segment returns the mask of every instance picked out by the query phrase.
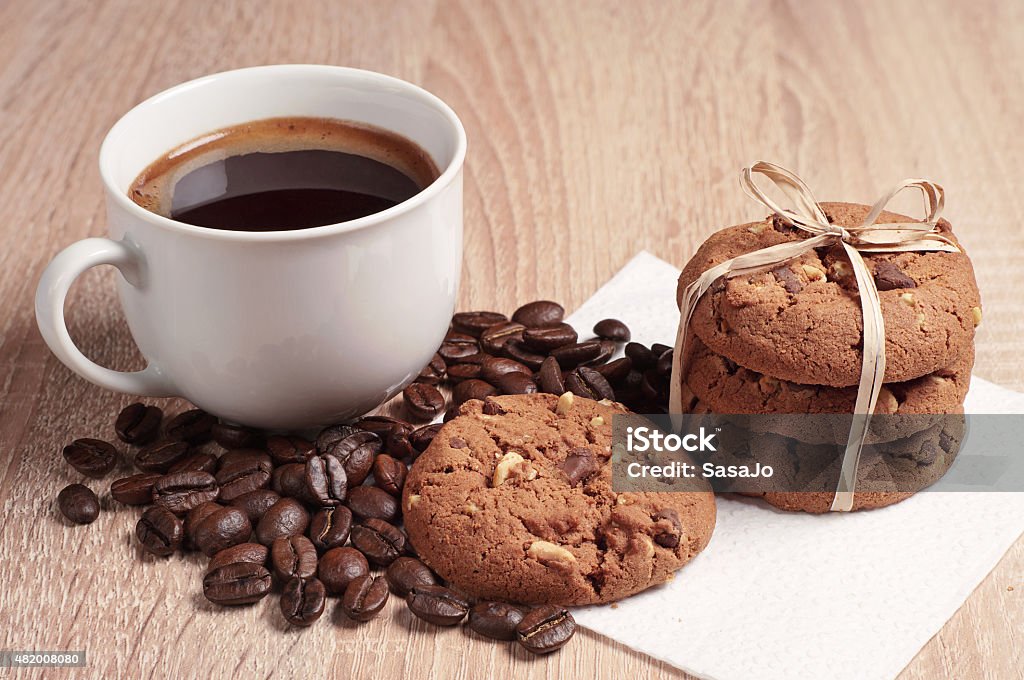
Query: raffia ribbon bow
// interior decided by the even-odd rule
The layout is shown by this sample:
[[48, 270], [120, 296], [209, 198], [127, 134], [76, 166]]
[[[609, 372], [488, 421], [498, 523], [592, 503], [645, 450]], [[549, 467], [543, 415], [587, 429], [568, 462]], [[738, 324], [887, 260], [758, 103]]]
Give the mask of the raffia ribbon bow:
[[[681, 381], [684, 375], [686, 331], [693, 313], [700, 299], [717, 279], [753, 274], [772, 269], [816, 248], [841, 244], [852, 267], [860, 297], [863, 320], [862, 367], [851, 428], [844, 453], [832, 511], [850, 511], [853, 506], [857, 469], [885, 372], [885, 331], [878, 290], [861, 253], [924, 251], [960, 252], [959, 246], [938, 230], [937, 223], [944, 204], [944, 191], [940, 185], [921, 179], [903, 180], [874, 204], [860, 227], [842, 227], [831, 223], [805, 183], [791, 171], [769, 162], [759, 161], [741, 171], [741, 184], [744, 192], [768, 208], [784, 222], [811, 235], [805, 239], [779, 244], [738, 256], [708, 269], [686, 289], [683, 299], [673, 361], [670, 401], [670, 413], [682, 412]], [[925, 219], [921, 222], [874, 224], [887, 205], [897, 194], [908, 188], [921, 190], [925, 203]], [[794, 209], [783, 209], [754, 182], [754, 174], [764, 175], [793, 202]]]

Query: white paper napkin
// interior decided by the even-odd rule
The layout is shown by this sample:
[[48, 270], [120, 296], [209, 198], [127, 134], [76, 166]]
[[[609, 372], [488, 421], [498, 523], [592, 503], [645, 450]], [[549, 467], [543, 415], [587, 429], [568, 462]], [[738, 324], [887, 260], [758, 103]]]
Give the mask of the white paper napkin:
[[[709, 547], [668, 584], [611, 606], [588, 607], [573, 612], [580, 624], [702, 678], [718, 680], [885, 679], [895, 677], [962, 604], [1024, 530], [1024, 493], [975, 493], [923, 492], [897, 505], [869, 512], [816, 516], [778, 511], [752, 500], [719, 499], [717, 525]], [[591, 328], [596, 321], [609, 316], [624, 320], [638, 342], [673, 344], [678, 315], [674, 294], [679, 269], [647, 253], [638, 254], [568, 320], [580, 330]], [[968, 413], [1024, 413], [1024, 395], [974, 377], [965, 407]]]

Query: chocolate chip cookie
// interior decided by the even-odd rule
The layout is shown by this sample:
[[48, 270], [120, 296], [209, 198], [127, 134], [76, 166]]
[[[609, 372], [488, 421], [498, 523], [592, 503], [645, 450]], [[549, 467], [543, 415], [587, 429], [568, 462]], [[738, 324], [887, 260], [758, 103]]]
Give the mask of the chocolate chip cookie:
[[[809, 443], [844, 442], [850, 431], [852, 414], [857, 396], [857, 387], [828, 387], [821, 385], [802, 385], [770, 377], [741, 367], [730, 360], [713, 352], [695, 336], [690, 335], [686, 346], [687, 360], [683, 385], [684, 411], [694, 413], [695, 402], [700, 401], [700, 408], [716, 414], [749, 416], [730, 419], [747, 429], [784, 435]], [[932, 427], [947, 414], [964, 413], [963, 404], [971, 379], [971, 368], [974, 364], [974, 347], [970, 346], [965, 356], [958, 357], [949, 367], [935, 373], [903, 383], [883, 385], [865, 441], [869, 443], [892, 441]]]
[[[862, 357], [862, 313], [851, 266], [840, 246], [816, 249], [771, 271], [719, 280], [703, 295], [692, 317], [691, 329], [713, 352], [755, 372], [796, 383], [846, 387], [859, 383]], [[974, 329], [981, 319], [981, 304], [971, 262], [964, 253], [933, 252], [867, 253], [864, 258], [878, 287], [886, 331], [886, 382], [903, 382], [940, 371], [955, 357], [965, 356], [973, 343]], [[678, 297], [681, 301], [685, 288], [708, 268], [740, 254], [808, 237], [807, 233], [788, 226], [776, 217], [728, 228], [711, 235], [685, 267], [679, 280]], [[869, 206], [845, 203], [821, 204], [832, 223], [844, 226], [860, 225]], [[878, 218], [878, 223], [905, 222], [913, 219], [886, 211]], [[950, 224], [940, 219], [939, 230], [953, 239]]]
[[[773, 474], [747, 478], [715, 480], [715, 491], [721, 494], [761, 497], [769, 504], [784, 510], [817, 513], [829, 512], [833, 500], [843, 458], [845, 438], [835, 438], [832, 445], [811, 444], [774, 433], [754, 432], [733, 424], [720, 430], [718, 448], [701, 456], [703, 461], [718, 466], [733, 466], [749, 468], [770, 466]], [[954, 462], [965, 434], [965, 417], [961, 414], [937, 414], [931, 426], [909, 436], [890, 441], [868, 444], [863, 448], [859, 462], [853, 510], [873, 509], [897, 503], [930, 486], [939, 480]], [[691, 413], [704, 413], [708, 409], [697, 399], [687, 392]]]
[[523, 603], [591, 604], [615, 601], [666, 581], [708, 544], [715, 522], [715, 500], [707, 484], [696, 480], [693, 491], [669, 493], [616, 493], [612, 489], [610, 456], [613, 415], [627, 412], [619, 403], [591, 401], [568, 393], [560, 397], [544, 394], [505, 396], [469, 401], [461, 407], [460, 415], [448, 422], [411, 468], [402, 497], [406, 531], [419, 556], [441, 576], [474, 596]]
[[[964, 435], [964, 416], [946, 415], [935, 426], [901, 440], [864, 448], [858, 470], [853, 510], [868, 510], [891, 505], [904, 500], [938, 481], [954, 462]], [[778, 472], [787, 480], [787, 491], [779, 485], [758, 495], [769, 504], [782, 510], [824, 514], [830, 510], [841, 463], [840, 457], [824, 453], [821, 448], [773, 435], [752, 435], [749, 439], [751, 450], [756, 450], [758, 460], [773, 460]]]

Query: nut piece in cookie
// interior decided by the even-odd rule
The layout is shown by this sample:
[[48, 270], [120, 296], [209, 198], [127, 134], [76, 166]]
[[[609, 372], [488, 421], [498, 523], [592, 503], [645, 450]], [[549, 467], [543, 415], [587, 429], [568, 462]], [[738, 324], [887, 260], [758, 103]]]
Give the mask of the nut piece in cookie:
[[568, 567], [576, 562], [576, 558], [570, 551], [563, 547], [547, 541], [541, 540], [537, 540], [532, 542], [527, 550], [527, 556], [537, 560], [546, 566], [552, 566], [560, 569]]
[[512, 479], [520, 478], [529, 481], [535, 479], [537, 475], [537, 471], [517, 452], [511, 451], [502, 456], [495, 469], [492, 479], [492, 486], [497, 487]]

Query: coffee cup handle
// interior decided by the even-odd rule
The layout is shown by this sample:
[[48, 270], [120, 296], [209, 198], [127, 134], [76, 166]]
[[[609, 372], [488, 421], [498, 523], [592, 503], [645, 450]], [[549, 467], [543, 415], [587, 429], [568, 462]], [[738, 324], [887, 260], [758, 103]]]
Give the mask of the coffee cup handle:
[[78, 276], [95, 265], [112, 264], [130, 284], [137, 287], [144, 284], [144, 259], [133, 247], [123, 242], [94, 237], [79, 241], [61, 251], [49, 264], [40, 279], [35, 298], [35, 308], [37, 323], [44, 340], [54, 354], [70, 369], [91, 382], [111, 390], [143, 396], [176, 396], [175, 388], [157, 366], [151, 361], [145, 370], [134, 372], [122, 372], [105, 368], [88, 359], [75, 345], [67, 329], [64, 313], [65, 298], [72, 284]]

